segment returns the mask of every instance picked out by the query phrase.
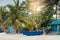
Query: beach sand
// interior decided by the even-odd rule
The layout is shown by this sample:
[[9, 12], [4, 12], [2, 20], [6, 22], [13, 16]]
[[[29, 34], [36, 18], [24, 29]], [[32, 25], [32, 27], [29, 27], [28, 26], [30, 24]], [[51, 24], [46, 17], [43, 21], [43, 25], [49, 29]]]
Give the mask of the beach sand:
[[60, 40], [60, 35], [40, 35], [32, 36], [28, 36], [21, 34], [12, 34], [0, 33], [0, 40]]

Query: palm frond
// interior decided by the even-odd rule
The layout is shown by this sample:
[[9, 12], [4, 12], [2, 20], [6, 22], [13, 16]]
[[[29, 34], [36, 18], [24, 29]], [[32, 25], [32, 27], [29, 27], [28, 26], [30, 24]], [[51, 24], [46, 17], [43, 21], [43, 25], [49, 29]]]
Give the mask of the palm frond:
[[1, 26], [3, 26], [10, 21], [11, 18], [9, 18], [4, 22], [3, 23]]

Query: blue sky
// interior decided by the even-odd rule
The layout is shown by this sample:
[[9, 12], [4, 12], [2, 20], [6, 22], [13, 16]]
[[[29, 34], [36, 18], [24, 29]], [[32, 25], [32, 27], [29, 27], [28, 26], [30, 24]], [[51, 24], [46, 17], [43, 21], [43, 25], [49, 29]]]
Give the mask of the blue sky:
[[[0, 0], [0, 6], [3, 6], [9, 4], [13, 5], [14, 4], [13, 0]], [[20, 0], [20, 2], [24, 1], [25, 0]]]

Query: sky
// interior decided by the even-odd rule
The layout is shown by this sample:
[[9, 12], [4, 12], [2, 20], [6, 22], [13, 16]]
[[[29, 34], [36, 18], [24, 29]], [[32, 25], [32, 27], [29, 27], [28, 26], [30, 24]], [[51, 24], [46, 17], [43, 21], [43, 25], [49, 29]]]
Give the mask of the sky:
[[[0, 6], [4, 6], [8, 4], [14, 5], [12, 4], [14, 4], [13, 0], [0, 0]], [[23, 1], [25, 0], [20, 0], [20, 3]]]

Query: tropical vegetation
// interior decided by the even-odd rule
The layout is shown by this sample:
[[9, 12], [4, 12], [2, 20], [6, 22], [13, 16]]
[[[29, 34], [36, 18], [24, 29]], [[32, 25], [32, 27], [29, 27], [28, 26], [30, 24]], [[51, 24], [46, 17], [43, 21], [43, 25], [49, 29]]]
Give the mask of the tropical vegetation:
[[[0, 28], [4, 28], [9, 26], [10, 25], [14, 26], [15, 29], [21, 30], [25, 30], [29, 31], [27, 30], [31, 31], [36, 30], [40, 30], [44, 28], [45, 30], [47, 28], [48, 29], [47, 27], [47, 23], [52, 21], [52, 17], [54, 13], [56, 13], [53, 8], [53, 6], [57, 4], [59, 0], [51, 0], [53, 1], [49, 0], [45, 0], [44, 3], [46, 4], [44, 8], [42, 9], [44, 10], [39, 11], [37, 15], [35, 13], [35, 17], [32, 13], [32, 17], [29, 13], [30, 11], [28, 7], [30, 6], [28, 6], [29, 2], [28, 0], [24, 1], [21, 3], [19, 3], [19, 0], [15, 1], [16, 0], [12, 0], [14, 1], [14, 5], [7, 4], [6, 6], [1, 6], [0, 9]], [[51, 1], [51, 2], [50, 3], [50, 1]], [[28, 3], [28, 4], [27, 5], [27, 3]]]

